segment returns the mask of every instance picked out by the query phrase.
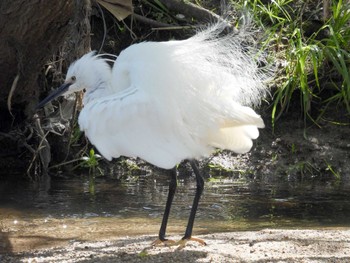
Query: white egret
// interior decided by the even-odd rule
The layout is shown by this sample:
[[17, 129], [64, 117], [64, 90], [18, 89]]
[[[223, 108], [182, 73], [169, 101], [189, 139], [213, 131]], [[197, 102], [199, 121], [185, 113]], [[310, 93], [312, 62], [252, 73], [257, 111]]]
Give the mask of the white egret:
[[169, 193], [159, 235], [159, 242], [166, 242], [165, 233], [171, 205], [176, 189], [176, 172], [173, 168], [184, 159], [189, 159], [197, 181], [197, 188], [185, 234], [182, 240], [182, 246], [189, 240], [195, 240], [205, 244], [201, 240], [192, 238], [192, 229], [199, 200], [205, 184], [194, 160], [210, 155], [217, 148], [226, 149], [243, 154], [252, 148], [252, 140], [259, 136], [258, 128], [264, 128], [264, 123], [260, 116], [250, 107], [259, 103], [266, 90], [262, 74], [248, 49], [241, 46], [242, 34], [220, 35], [225, 25], [219, 23], [200, 32], [187, 40], [160, 42], [145, 42], [132, 45], [120, 53], [111, 69], [107, 60], [93, 52], [87, 54], [69, 66], [64, 84], [56, 91], [41, 102], [37, 107], [41, 107], [58, 96], [78, 91], [85, 90], [83, 101], [84, 106], [79, 116], [79, 125], [90, 141], [107, 160], [121, 156], [138, 157], [158, 167], [172, 170], [172, 176], [169, 186]]

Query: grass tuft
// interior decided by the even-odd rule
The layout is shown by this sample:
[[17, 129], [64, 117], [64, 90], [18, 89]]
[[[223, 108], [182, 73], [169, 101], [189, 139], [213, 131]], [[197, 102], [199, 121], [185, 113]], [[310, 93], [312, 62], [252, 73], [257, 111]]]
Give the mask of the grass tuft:
[[[272, 120], [273, 126], [282, 115], [290, 109], [290, 105], [298, 105], [303, 115], [304, 121], [311, 120], [315, 123], [319, 121], [323, 114], [326, 113], [329, 105], [342, 105], [350, 115], [350, 3], [341, 0], [337, 1], [330, 1], [330, 18], [323, 17], [323, 1], [305, 1], [279, 0], [268, 1], [258, 0], [241, 0], [232, 4], [250, 12], [255, 21], [265, 32], [265, 39], [262, 44], [262, 49], [268, 49], [272, 57], [277, 58], [276, 64], [278, 69], [272, 105]], [[299, 97], [299, 101], [294, 100]]]

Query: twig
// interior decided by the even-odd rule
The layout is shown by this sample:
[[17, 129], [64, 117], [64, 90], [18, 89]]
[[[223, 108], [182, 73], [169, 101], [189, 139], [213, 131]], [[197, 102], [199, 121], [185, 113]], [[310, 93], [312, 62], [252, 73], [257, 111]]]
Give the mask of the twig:
[[152, 26], [159, 27], [157, 28], [162, 27], [171, 27], [171, 25], [164, 23], [153, 20], [137, 14], [133, 13], [132, 16], [137, 20], [143, 23], [148, 24]]
[[196, 26], [171, 26], [167, 27], [157, 27], [150, 29], [154, 31], [169, 30], [180, 30], [195, 29], [198, 27]]
[[8, 110], [11, 116], [14, 117], [11, 111], [11, 105], [12, 97], [17, 86], [18, 81], [19, 79], [19, 75], [20, 77], [19, 73], [18, 73], [15, 78], [12, 84], [7, 100], [7, 104]]
[[[123, 19], [122, 21], [121, 21], [126, 28], [127, 28], [130, 33], [131, 38], [134, 40], [138, 39], [137, 38], [137, 35], [133, 32], [132, 28], [129, 27], [125, 22]], [[132, 27], [132, 19], [131, 21], [131, 27]]]
[[75, 159], [63, 162], [49, 167], [49, 169], [52, 169], [67, 165], [68, 164], [74, 163], [75, 162], [83, 160], [80, 158], [76, 158], [78, 159]]
[[38, 117], [36, 113], [34, 116], [35, 120], [35, 127], [38, 134], [41, 140], [33, 156], [32, 161], [29, 166], [27, 170], [27, 174], [29, 175], [30, 170], [33, 164], [36, 159], [38, 154], [39, 154], [41, 163], [42, 164], [44, 176], [47, 176], [48, 168], [49, 162], [50, 164], [51, 153], [50, 146], [46, 138], [49, 132], [44, 133], [44, 131], [42, 130], [39, 117]]
[[99, 54], [100, 54], [104, 45], [107, 33], [106, 21], [105, 20], [104, 13], [99, 3], [97, 1], [96, 3], [97, 5], [101, 14], [102, 19], [103, 23], [103, 27], [104, 31], [103, 39], [99, 50], [98, 53]]
[[160, 2], [170, 10], [184, 15], [189, 18], [194, 18], [198, 21], [207, 22], [214, 22], [219, 21], [224, 22], [224, 20], [218, 15], [204, 8], [188, 2], [180, 0], [159, 0]]

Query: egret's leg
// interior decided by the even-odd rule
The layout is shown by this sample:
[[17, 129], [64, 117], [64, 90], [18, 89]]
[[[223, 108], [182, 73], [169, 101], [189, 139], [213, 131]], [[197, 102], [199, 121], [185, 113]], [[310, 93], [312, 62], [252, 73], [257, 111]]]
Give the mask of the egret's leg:
[[196, 177], [197, 186], [195, 195], [191, 211], [186, 230], [184, 237], [177, 243], [181, 246], [179, 247], [184, 247], [189, 240], [195, 241], [198, 242], [203, 245], [207, 245], [206, 244], [203, 240], [197, 238], [193, 238], [192, 235], [192, 231], [196, 213], [198, 206], [199, 201], [204, 188], [204, 180], [199, 171], [197, 163], [195, 160], [190, 160], [190, 163]]
[[159, 233], [159, 239], [152, 243], [155, 245], [170, 243], [175, 243], [175, 242], [171, 240], [167, 240], [165, 237], [168, 219], [169, 217], [171, 207], [176, 190], [177, 186], [177, 177], [176, 168], [174, 168], [170, 171], [171, 173], [171, 179], [169, 185], [168, 196], [164, 213]]

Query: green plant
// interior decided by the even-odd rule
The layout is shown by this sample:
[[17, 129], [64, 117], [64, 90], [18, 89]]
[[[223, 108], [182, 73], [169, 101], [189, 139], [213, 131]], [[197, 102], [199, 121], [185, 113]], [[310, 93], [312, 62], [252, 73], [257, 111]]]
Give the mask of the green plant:
[[[271, 115], [273, 127], [279, 117], [290, 108], [292, 101], [294, 105], [298, 104], [305, 120], [311, 120], [317, 123], [329, 104], [343, 104], [349, 114], [350, 112], [350, 76], [349, 72], [350, 62], [350, 3], [342, 1], [331, 1], [331, 17], [323, 22], [313, 20], [312, 16], [322, 17], [322, 1], [305, 1], [277, 0], [271, 1], [251, 0], [237, 1], [241, 9], [248, 10], [256, 23], [265, 31], [265, 37], [261, 44], [261, 48], [269, 51], [273, 60], [279, 61], [280, 66], [276, 74], [275, 84], [276, 88], [273, 94], [272, 111]], [[300, 101], [294, 101], [297, 97]]]
[[329, 171], [330, 171], [337, 181], [340, 181], [341, 177], [341, 175], [333, 169], [333, 168], [325, 159], [325, 162], [327, 166], [326, 170]]
[[[306, 43], [303, 38], [300, 28], [296, 28], [289, 37], [290, 37], [288, 46], [285, 53], [286, 64], [284, 81], [280, 87], [275, 91], [273, 104], [272, 119], [273, 123], [277, 120], [283, 111], [288, 109], [293, 93], [298, 89], [300, 92], [300, 103], [301, 109], [304, 114], [304, 118], [309, 117], [312, 119], [310, 115], [311, 103], [313, 99], [318, 97], [314, 91], [315, 87], [319, 89], [319, 82], [318, 71], [323, 59], [322, 50], [317, 45]], [[310, 86], [310, 75], [314, 73], [314, 80], [316, 84], [315, 86]], [[278, 105], [279, 107], [280, 113], [276, 116]]]
[[296, 146], [293, 142], [291, 145], [291, 153], [294, 154], [298, 151], [296, 151]]
[[73, 168], [82, 167], [89, 168], [89, 173], [92, 174], [96, 174], [96, 169], [98, 170], [100, 174], [103, 174], [101, 169], [98, 167], [99, 163], [99, 159], [101, 159], [101, 157], [100, 155], [95, 153], [94, 149], [90, 149], [89, 154], [80, 158], [81, 162], [75, 167]]
[[315, 174], [319, 174], [320, 172], [318, 168], [314, 165], [308, 161], [299, 161], [301, 162], [296, 162], [296, 163], [289, 166], [286, 172], [288, 173], [286, 174], [300, 174], [302, 178], [306, 178], [311, 177]]
[[143, 259], [147, 258], [148, 256], [149, 258], [149, 254], [146, 248], [144, 249], [138, 254], [138, 258]]
[[336, 71], [341, 77], [342, 81], [339, 86], [334, 83], [333, 87], [336, 92], [336, 94], [327, 99], [326, 102], [333, 102], [335, 101], [344, 103], [347, 110], [350, 114], [350, 75], [349, 71], [350, 63], [350, 3], [345, 3], [341, 0], [339, 0], [337, 4], [333, 4], [332, 9], [333, 16], [329, 20], [325, 27], [329, 29], [331, 35], [323, 42], [322, 42], [325, 55], [327, 60], [331, 62], [335, 69], [330, 72]]

